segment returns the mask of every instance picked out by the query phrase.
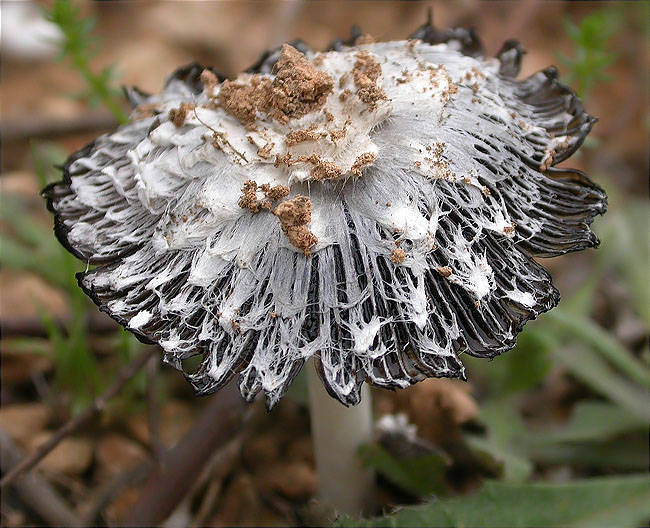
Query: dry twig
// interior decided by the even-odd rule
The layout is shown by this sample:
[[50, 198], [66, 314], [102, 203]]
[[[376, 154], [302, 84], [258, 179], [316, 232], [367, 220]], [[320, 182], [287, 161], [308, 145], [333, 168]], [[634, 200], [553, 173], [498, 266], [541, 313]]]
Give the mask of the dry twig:
[[18, 475], [31, 469], [37, 464], [66, 437], [75, 432], [97, 414], [103, 410], [109, 400], [119, 393], [122, 388], [128, 383], [146, 363], [150, 357], [157, 349], [151, 346], [122, 370], [111, 386], [86, 409], [82, 413], [70, 420], [55, 433], [31, 455], [20, 462], [5, 475], [0, 482], [0, 488], [3, 488], [15, 480]]
[[[48, 525], [83, 526], [83, 523], [46, 480], [38, 474], [26, 475], [15, 483], [16, 490], [22, 502], [40, 516]], [[3, 471], [11, 470], [24, 456], [18, 447], [12, 441], [4, 430], [0, 429], [0, 464]]]
[[160, 462], [163, 450], [160, 433], [159, 404], [157, 391], [158, 387], [158, 376], [160, 363], [157, 357], [152, 357], [147, 367], [147, 398], [149, 434], [149, 441], [156, 464]]
[[212, 397], [206, 408], [187, 434], [178, 444], [166, 453], [158, 470], [152, 472], [129, 517], [124, 524], [131, 526], [150, 526], [158, 524], [170, 515], [191, 489], [193, 483], [200, 474], [212, 454], [231, 439], [241, 427], [246, 412], [246, 404], [235, 385], [231, 384]]
[[83, 510], [82, 522], [86, 526], [93, 526], [97, 524], [98, 518], [102, 511], [116, 499], [124, 490], [145, 480], [151, 470], [152, 464], [151, 460], [146, 460], [141, 463], [120, 473], [100, 487], [85, 501], [86, 506]]
[[4, 142], [19, 141], [36, 138], [48, 138], [64, 136], [72, 134], [109, 130], [115, 128], [118, 124], [116, 120], [109, 112], [99, 111], [88, 113], [69, 119], [22, 118], [18, 120], [7, 121], [0, 123], [0, 132]]
[[223, 482], [227, 476], [232, 470], [234, 465], [238, 461], [245, 434], [241, 433], [213, 455], [206, 469], [197, 481], [197, 485], [194, 486], [195, 490], [203, 486], [208, 483], [207, 488], [202, 499], [197, 513], [192, 522], [192, 526], [198, 527], [207, 525], [209, 515], [213, 510], [223, 486]]
[[[0, 323], [3, 337], [39, 337], [48, 338], [48, 333], [40, 318], [34, 317], [28, 317], [26, 318], [4, 318]], [[89, 332], [93, 334], [105, 334], [114, 332], [118, 327], [117, 323], [101, 312], [89, 316], [86, 324]], [[66, 335], [70, 322], [63, 319], [55, 320], [55, 325]]]

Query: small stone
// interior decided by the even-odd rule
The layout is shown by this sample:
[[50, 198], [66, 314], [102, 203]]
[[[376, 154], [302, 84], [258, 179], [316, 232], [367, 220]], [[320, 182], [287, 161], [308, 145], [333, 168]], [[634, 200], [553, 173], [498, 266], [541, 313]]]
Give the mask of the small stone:
[[266, 467], [270, 463], [274, 462], [280, 455], [280, 449], [282, 441], [280, 435], [275, 433], [270, 432], [268, 433], [262, 433], [252, 438], [246, 442], [242, 449], [242, 457], [246, 467], [251, 469], [251, 471], [256, 471], [256, 468]]
[[[39, 466], [41, 469], [55, 473], [61, 473], [71, 475], [78, 475], [87, 470], [92, 461], [93, 450], [92, 443], [86, 438], [68, 437], [63, 439], [42, 461]], [[50, 431], [44, 431], [35, 435], [29, 444], [29, 449], [30, 453], [35, 451], [51, 437], [53, 433]]]
[[267, 487], [278, 492], [285, 497], [292, 500], [307, 500], [316, 493], [317, 487], [317, 480], [313, 465], [300, 461], [293, 461], [287, 464], [285, 463], [279, 463], [273, 467], [269, 467], [265, 474], [261, 484], [263, 488]]
[[407, 255], [406, 255], [405, 251], [400, 248], [397, 248], [392, 250], [391, 261], [396, 264], [402, 264], [406, 258]]
[[315, 464], [314, 463], [313, 443], [311, 437], [307, 436], [301, 436], [291, 440], [286, 449], [287, 456], [290, 460], [303, 461], [311, 465]]
[[318, 242], [317, 238], [306, 226], [311, 220], [311, 201], [305, 196], [299, 195], [294, 198], [282, 202], [273, 212], [280, 220], [281, 226], [284, 232], [287, 236], [291, 244], [302, 250], [305, 256], [309, 257], [311, 254], [310, 248]]
[[387, 96], [383, 90], [377, 83], [382, 71], [381, 67], [374, 56], [366, 51], [361, 51], [356, 56], [356, 61], [352, 72], [355, 84], [358, 89], [357, 95], [363, 102], [367, 104], [370, 110], [374, 110], [380, 100], [386, 100]]
[[20, 444], [25, 445], [36, 435], [42, 431], [46, 427], [50, 417], [50, 411], [46, 406], [40, 403], [23, 403], [2, 406], [0, 409], [0, 427], [6, 431], [12, 439]]
[[211, 519], [209, 525], [228, 526], [240, 525], [249, 526], [257, 526], [262, 525], [261, 517], [264, 516], [265, 508], [255, 487], [254, 482], [250, 475], [244, 473], [237, 475], [224, 492], [217, 515]]
[[95, 448], [95, 456], [101, 473], [105, 475], [115, 475], [135, 466], [146, 458], [147, 454], [143, 448], [135, 442], [117, 434], [108, 434], [101, 439], [97, 444]]

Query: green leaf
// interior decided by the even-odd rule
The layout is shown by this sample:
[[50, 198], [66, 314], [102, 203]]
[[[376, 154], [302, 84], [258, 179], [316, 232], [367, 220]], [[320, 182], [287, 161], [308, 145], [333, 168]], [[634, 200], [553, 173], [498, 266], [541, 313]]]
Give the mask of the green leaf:
[[495, 358], [491, 364], [490, 369], [495, 368], [496, 385], [493, 389], [495, 394], [504, 395], [520, 392], [533, 388], [541, 383], [552, 367], [552, 362], [549, 356], [549, 352], [544, 342], [533, 332], [523, 332], [518, 338], [516, 347], [510, 352]]
[[532, 473], [533, 467], [531, 462], [524, 457], [518, 454], [512, 447], [500, 445], [491, 442], [487, 439], [481, 437], [468, 435], [466, 438], [468, 445], [478, 454], [491, 457], [493, 461], [500, 465], [503, 473], [498, 475], [508, 482], [523, 482], [527, 480]]
[[525, 446], [527, 456], [536, 463], [558, 465], [566, 465], [592, 470], [597, 469], [601, 471], [636, 471], [648, 469], [649, 459], [647, 433], [623, 437], [619, 440], [613, 441], [578, 443], [548, 443], [544, 444], [532, 442]]
[[569, 312], [586, 316], [591, 314], [594, 303], [594, 297], [598, 286], [602, 280], [603, 272], [603, 266], [600, 260], [591, 263], [591, 268], [577, 289], [572, 293], [570, 297], [562, 300], [562, 309]]
[[646, 201], [634, 201], [627, 198], [622, 204], [622, 197], [618, 199], [619, 207], [615, 209], [615, 195], [611, 201], [614, 210], [605, 217], [599, 226], [603, 242], [597, 256], [615, 269], [618, 276], [625, 285], [635, 310], [642, 318], [646, 325], [650, 327], [650, 302], [648, 302], [648, 285], [650, 281], [650, 269], [648, 265], [648, 256], [650, 252], [650, 238], [647, 233], [647, 227], [650, 222], [650, 208]]
[[613, 37], [620, 25], [620, 18], [617, 13], [610, 10], [600, 10], [591, 13], [583, 18], [578, 25], [565, 18], [563, 22], [565, 32], [574, 45], [574, 56], [570, 58], [564, 57], [562, 62], [569, 70], [567, 80], [573, 84], [580, 95], [584, 97], [597, 81], [604, 79], [604, 69], [616, 59], [616, 54], [612, 53], [608, 44], [609, 39]]
[[583, 346], [576, 346], [554, 351], [557, 357], [564, 362], [571, 373], [594, 390], [610, 399], [641, 419], [650, 420], [650, 407], [648, 403], [648, 389], [630, 383], [629, 379], [623, 377], [617, 373], [593, 351]]
[[531, 435], [535, 444], [544, 444], [556, 442], [572, 442], [601, 441], [615, 436], [633, 431], [647, 430], [647, 421], [611, 403], [595, 401], [583, 401], [576, 404], [570, 419], [565, 426], [559, 428], [546, 433], [536, 433]]
[[0, 252], [0, 264], [5, 267], [15, 269], [26, 269], [30, 267], [33, 261], [33, 256], [29, 250], [20, 244], [18, 244], [8, 237], [0, 236], [0, 246], [2, 249]]
[[[114, 349], [118, 352], [120, 359], [120, 365], [125, 366], [137, 356], [142, 351], [143, 345], [135, 336], [120, 326], [118, 331], [114, 339]], [[147, 376], [145, 371], [140, 371], [126, 386], [122, 392], [126, 404], [130, 406], [129, 400], [139, 400], [146, 394]], [[163, 387], [159, 382], [159, 390]], [[161, 382], [161, 377], [158, 377], [158, 381]]]
[[65, 161], [68, 155], [67, 152], [54, 143], [45, 141], [37, 141], [33, 140], [29, 143], [32, 155], [32, 161], [39, 185], [41, 189], [51, 182], [61, 178], [61, 171], [59, 168]]
[[479, 418], [487, 427], [487, 437], [468, 435], [466, 439], [471, 448], [483, 455], [488, 455], [503, 466], [503, 479], [510, 482], [523, 482], [529, 478], [533, 469], [532, 465], [525, 457], [523, 452], [516, 447], [520, 443], [518, 439], [525, 435], [526, 431], [525, 425], [510, 399], [503, 399], [484, 403], [480, 410]]
[[115, 77], [112, 73], [111, 67], [105, 68], [96, 74], [91, 67], [91, 62], [98, 47], [97, 40], [93, 35], [93, 30], [96, 22], [96, 18], [84, 18], [79, 7], [72, 0], [55, 0], [50, 9], [45, 11], [46, 17], [60, 28], [64, 38], [61, 47], [62, 53], [69, 58], [73, 68], [81, 75], [89, 89], [91, 101], [99, 101], [109, 110], [120, 123], [128, 122], [128, 117], [121, 105], [121, 99], [113, 94], [117, 93], [111, 88], [110, 83]]
[[390, 526], [409, 527], [435, 526], [440, 527], [502, 527], [515, 528], [520, 527], [633, 528], [650, 519], [650, 480], [646, 474], [621, 477], [604, 477], [561, 483], [534, 483], [519, 485], [489, 481], [477, 492], [468, 496], [441, 500], [435, 499], [423, 505], [404, 508], [392, 515], [364, 521], [345, 518], [339, 520], [339, 526], [355, 526], [378, 527]]
[[51, 344], [48, 339], [28, 337], [15, 337], [13, 338], [5, 338], [3, 341], [3, 354], [12, 355], [10, 354], [16, 355], [20, 354], [41, 356], [49, 358], [53, 358], [53, 352]]
[[360, 459], [365, 466], [374, 468], [380, 474], [404, 491], [416, 497], [428, 496], [434, 493], [440, 494], [446, 492], [445, 474], [450, 462], [446, 457], [439, 453], [433, 453], [428, 455], [409, 458], [398, 458], [394, 456], [381, 446], [377, 444], [368, 444], [360, 447], [359, 452]]
[[560, 308], [556, 309], [546, 314], [545, 320], [551, 322], [562, 331], [589, 345], [606, 359], [623, 372], [631, 379], [643, 386], [650, 386], [650, 370], [638, 360], [620, 343], [609, 333], [590, 319], [571, 312], [566, 312]]
[[580, 38], [580, 32], [578, 26], [574, 24], [569, 18], [563, 20], [563, 24], [565, 32], [572, 41], [577, 42]]
[[[488, 402], [482, 407], [480, 417], [487, 427], [487, 437], [467, 436], [466, 440], [476, 454], [488, 456], [502, 466], [503, 478], [510, 482], [522, 482], [528, 479], [532, 471], [532, 462], [551, 464], [563, 464], [591, 468], [630, 470], [638, 470], [646, 467], [648, 462], [647, 442], [643, 442], [647, 435], [634, 433], [648, 429], [644, 420], [611, 403], [587, 401], [577, 405], [573, 415], [566, 426], [544, 433], [528, 430], [509, 400]], [[613, 436], [627, 434], [623, 441], [607, 442]]]

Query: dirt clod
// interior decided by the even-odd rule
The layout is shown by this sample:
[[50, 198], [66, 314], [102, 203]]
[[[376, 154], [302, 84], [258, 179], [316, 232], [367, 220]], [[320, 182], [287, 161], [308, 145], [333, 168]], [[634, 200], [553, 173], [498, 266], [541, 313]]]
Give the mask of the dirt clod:
[[269, 105], [269, 98], [271, 87], [271, 80], [256, 75], [251, 77], [248, 83], [236, 81], [226, 80], [222, 85], [217, 99], [220, 105], [243, 124], [249, 126], [255, 121], [258, 111], [265, 111]]
[[361, 51], [356, 56], [356, 61], [352, 72], [355, 84], [358, 89], [357, 93], [358, 97], [372, 109], [376, 108], [378, 102], [388, 98], [381, 87], [376, 84], [382, 72], [381, 66], [371, 54], [365, 51]]
[[292, 245], [302, 250], [305, 256], [308, 257], [312, 254], [310, 248], [318, 242], [317, 237], [308, 229], [307, 225], [311, 220], [312, 203], [306, 196], [299, 195], [291, 199], [284, 201], [277, 206], [273, 212], [279, 219], [283, 230]]
[[285, 44], [282, 49], [281, 55], [274, 68], [275, 78], [273, 82], [271, 105], [274, 111], [274, 117], [280, 121], [286, 122], [291, 118], [299, 118], [323, 106], [328, 96], [333, 91], [333, 80], [328, 74], [317, 69], [309, 62], [305, 56], [292, 46]]
[[290, 191], [289, 187], [282, 185], [277, 185], [272, 187], [268, 184], [264, 184], [260, 186], [260, 188], [269, 200], [280, 200], [287, 197]]
[[314, 163], [314, 167], [311, 172], [312, 180], [319, 181], [340, 178], [344, 171], [339, 166], [332, 162], [328, 161], [324, 161], [316, 156], [312, 156], [309, 158], [318, 158]]
[[193, 110], [197, 106], [191, 103], [182, 102], [178, 108], [174, 108], [169, 111], [169, 118], [177, 128], [183, 126], [187, 117], [188, 113]]
[[256, 193], [257, 189], [257, 183], [253, 180], [247, 180], [244, 184], [241, 196], [238, 202], [238, 206], [244, 209], [248, 209], [251, 213], [255, 213], [259, 212], [260, 206], [258, 202]]
[[327, 135], [327, 132], [319, 132], [312, 129], [303, 129], [301, 130], [295, 130], [290, 132], [286, 135], [285, 142], [287, 146], [293, 146], [299, 143], [310, 141], [316, 141], [320, 138]]
[[302, 53], [293, 47], [285, 44], [273, 71], [276, 77], [272, 80], [258, 75], [251, 76], [247, 82], [237, 81], [226, 81], [222, 84], [217, 100], [222, 107], [246, 126], [251, 126], [255, 120], [258, 112], [269, 114], [279, 122], [286, 123], [293, 118], [299, 118], [322, 107], [333, 88], [333, 80], [328, 74], [315, 68]]
[[214, 89], [219, 83], [217, 76], [213, 72], [208, 69], [204, 69], [201, 74], [200, 78], [202, 82], [207, 90], [208, 94], [211, 95]]
[[403, 249], [399, 248], [397, 248], [392, 250], [391, 261], [396, 264], [402, 264], [406, 258], [406, 253]]
[[[252, 213], [258, 213], [260, 209], [270, 210], [272, 206], [272, 201], [280, 200], [287, 197], [291, 191], [287, 186], [281, 185], [272, 186], [269, 184], [263, 184], [259, 186], [254, 180], [247, 180], [242, 189], [242, 194], [238, 202], [238, 206], [244, 209], [248, 209]], [[259, 200], [256, 193], [259, 188], [264, 194], [266, 200]]]
[[362, 170], [365, 166], [370, 165], [374, 162], [376, 158], [376, 154], [370, 152], [366, 152], [356, 158], [350, 170], [354, 177], [358, 177], [362, 176]]

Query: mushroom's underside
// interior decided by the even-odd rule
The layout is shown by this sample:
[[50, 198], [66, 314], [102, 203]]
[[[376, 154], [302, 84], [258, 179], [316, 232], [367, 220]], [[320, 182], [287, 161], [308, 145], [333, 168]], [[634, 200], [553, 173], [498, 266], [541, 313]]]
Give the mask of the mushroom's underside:
[[558, 82], [556, 69], [549, 68], [523, 80], [516, 80], [523, 51], [517, 42], [507, 41], [496, 59], [484, 58], [474, 33], [463, 30], [440, 32], [425, 24], [408, 41], [373, 43], [364, 38], [335, 42], [330, 52], [312, 53], [300, 42], [267, 53], [249, 72], [229, 81], [194, 64], [170, 76], [162, 93], [150, 96], [133, 89], [127, 92], [135, 107], [132, 121], [75, 153], [64, 166], [64, 179], [43, 191], [55, 216], [55, 234], [72, 253], [97, 267], [78, 275], [80, 285], [102, 309], [145, 342], [159, 343], [166, 361], [181, 370], [183, 360], [202, 353], [201, 368], [187, 377], [199, 393], [215, 392], [239, 372], [241, 392], [248, 400], [263, 390], [269, 406], [275, 405], [308, 358], [313, 356], [328, 392], [345, 404], [357, 404], [363, 381], [387, 388], [404, 387], [428, 377], [465, 377], [459, 353], [489, 358], [511, 348], [524, 323], [556, 305], [560, 297], [547, 272], [532, 258], [554, 256], [598, 245], [588, 225], [606, 209], [606, 194], [579, 171], [554, 167], [578, 148], [594, 123], [574, 94]]

